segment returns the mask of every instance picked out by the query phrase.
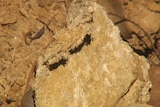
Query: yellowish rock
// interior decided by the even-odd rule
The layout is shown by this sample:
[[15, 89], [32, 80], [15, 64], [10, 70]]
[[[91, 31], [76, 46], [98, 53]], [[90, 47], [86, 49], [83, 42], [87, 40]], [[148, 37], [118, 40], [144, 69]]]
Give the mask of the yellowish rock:
[[145, 58], [134, 53], [132, 49], [128, 45], [128, 44], [121, 39], [118, 28], [114, 26], [111, 20], [107, 16], [105, 12], [102, 7], [97, 4], [93, 2], [81, 1], [77, 2], [73, 2], [69, 11], [68, 24], [68, 28], [63, 29], [57, 32], [56, 36], [55, 34], [56, 41], [51, 44], [39, 58], [37, 67], [35, 89], [36, 97], [35, 101], [37, 107], [127, 107], [131, 106], [142, 107], [151, 107], [145, 104], [149, 99], [149, 89], [151, 88], [151, 84], [149, 80], [148, 75], [149, 64]]

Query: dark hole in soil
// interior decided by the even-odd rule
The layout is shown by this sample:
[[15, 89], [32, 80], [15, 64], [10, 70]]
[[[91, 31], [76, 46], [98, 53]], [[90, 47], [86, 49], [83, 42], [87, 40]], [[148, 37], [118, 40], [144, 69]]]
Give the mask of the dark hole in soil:
[[134, 52], [138, 53], [137, 54], [145, 56], [147, 58], [149, 54], [151, 54], [153, 51], [153, 49], [147, 48], [144, 49], [144, 53], [142, 50], [134, 49], [133, 47]]
[[63, 58], [57, 62], [53, 64], [49, 65], [49, 70], [51, 71], [55, 69], [56, 69], [61, 65], [65, 66], [66, 65], [68, 60]]
[[87, 34], [84, 38], [81, 44], [79, 45], [73, 49], [69, 50], [70, 54], [72, 54], [76, 53], [80, 51], [84, 45], [89, 45], [91, 42], [91, 35], [89, 35]]

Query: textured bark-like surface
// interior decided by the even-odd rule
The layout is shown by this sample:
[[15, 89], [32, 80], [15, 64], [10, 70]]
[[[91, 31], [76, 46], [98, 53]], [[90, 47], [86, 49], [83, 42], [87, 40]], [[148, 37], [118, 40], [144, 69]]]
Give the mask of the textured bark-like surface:
[[149, 99], [149, 89], [151, 88], [151, 84], [148, 77], [148, 73], [149, 65], [144, 57], [135, 54], [128, 44], [121, 39], [118, 28], [115, 26], [113, 24], [106, 14], [102, 7], [92, 2], [80, 2], [73, 2], [68, 12], [68, 19], [67, 28], [63, 29], [59, 31], [55, 34], [56, 41], [52, 43], [38, 59], [38, 64], [36, 74], [35, 92], [36, 94], [36, 106], [39, 107], [130, 107], [151, 107], [145, 104]]

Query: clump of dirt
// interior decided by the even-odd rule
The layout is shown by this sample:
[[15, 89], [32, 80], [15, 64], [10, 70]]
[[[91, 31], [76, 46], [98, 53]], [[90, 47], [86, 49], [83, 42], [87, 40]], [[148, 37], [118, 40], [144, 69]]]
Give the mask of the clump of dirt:
[[45, 49], [50, 43], [54, 41], [54, 33], [63, 28], [66, 27], [66, 23], [67, 11], [66, 4], [64, 1], [54, 0], [47, 0], [49, 1], [41, 0], [9, 0], [5, 1], [0, 1], [0, 58], [0, 103], [3, 107], [14, 106], [19, 106], [22, 98], [24, 94], [29, 90], [32, 85], [34, 76], [34, 71], [36, 66], [36, 62], [37, 58], [41, 52], [45, 50]]
[[[14, 0], [10, 0], [4, 1], [0, 1], [0, 106], [5, 107], [13, 107], [21, 105], [23, 95], [28, 92], [31, 88], [34, 81], [34, 72], [36, 68], [37, 57], [44, 51], [50, 43], [55, 41], [54, 35], [57, 31], [62, 29], [66, 27], [66, 23], [68, 8], [70, 7], [70, 3], [74, 0]], [[158, 0], [121, 0], [115, 0], [113, 3], [113, 0], [97, 0], [97, 2], [106, 8], [107, 13], [108, 13], [113, 21], [120, 27], [122, 38], [129, 43], [129, 44], [138, 54], [143, 55], [148, 58], [152, 65], [158, 65], [160, 62], [160, 1]], [[160, 86], [152, 84], [154, 88], [151, 91], [151, 101], [148, 103], [158, 107], [159, 103], [158, 101], [158, 97], [153, 97], [158, 95], [153, 92], [156, 92], [159, 87]], [[153, 82], [157, 75], [153, 76], [154, 72], [157, 68], [153, 68], [155, 69], [150, 71], [151, 79]]]

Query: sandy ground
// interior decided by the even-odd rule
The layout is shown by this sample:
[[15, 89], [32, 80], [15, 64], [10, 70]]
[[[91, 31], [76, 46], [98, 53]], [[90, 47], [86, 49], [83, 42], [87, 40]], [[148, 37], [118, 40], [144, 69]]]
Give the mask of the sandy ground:
[[[30, 88], [34, 82], [34, 73], [35, 75], [37, 57], [44, 51], [50, 43], [55, 41], [54, 35], [57, 31], [66, 27], [66, 21], [68, 9], [70, 5], [71, 0], [13, 0], [1, 0], [0, 3], [0, 106], [5, 107], [16, 107], [20, 105], [25, 94]], [[122, 38], [129, 43], [129, 44], [138, 54], [143, 55], [148, 59], [152, 66], [150, 72], [150, 78], [153, 84], [153, 88], [151, 90], [151, 99], [149, 104], [159, 107], [160, 105], [160, 93], [156, 90], [159, 90], [160, 79], [158, 78], [160, 74], [160, 59], [159, 61], [160, 53], [160, 0], [123, 0], [120, 2], [117, 0], [114, 2], [102, 0], [97, 0], [97, 2], [103, 6], [106, 10], [109, 15], [116, 25], [120, 26], [121, 34]]]

